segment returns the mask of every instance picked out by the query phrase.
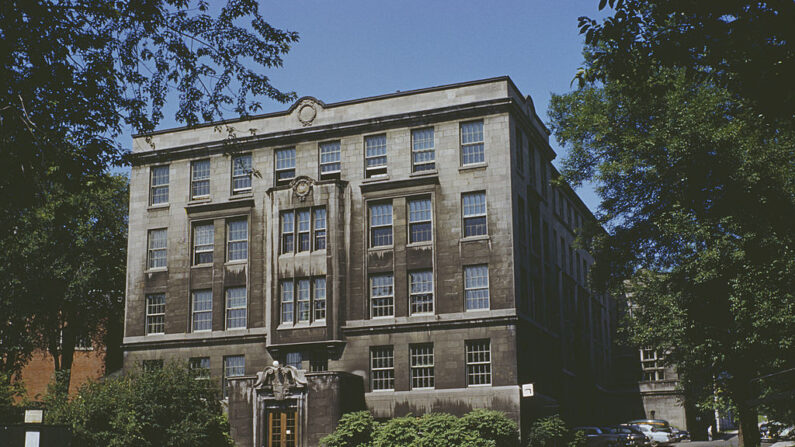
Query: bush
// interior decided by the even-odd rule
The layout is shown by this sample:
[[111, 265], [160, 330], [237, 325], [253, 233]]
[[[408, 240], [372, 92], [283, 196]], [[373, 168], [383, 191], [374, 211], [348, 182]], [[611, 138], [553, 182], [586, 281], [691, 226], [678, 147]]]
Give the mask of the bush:
[[23, 409], [15, 403], [17, 397], [23, 397], [25, 392], [24, 387], [21, 382], [13, 380], [10, 374], [0, 372], [0, 423], [15, 423], [22, 422], [23, 418]]
[[485, 410], [476, 410], [460, 418], [442, 413], [430, 413], [420, 417], [408, 416], [392, 419], [383, 423], [374, 422], [367, 411], [343, 415], [335, 432], [321, 440], [321, 445], [328, 447], [514, 447], [518, 445], [518, 435], [516, 423], [507, 419], [501, 412]]
[[528, 433], [526, 444], [529, 447], [583, 447], [585, 444], [585, 436], [581, 431], [571, 432], [562, 418], [558, 415], [548, 417], [539, 419], [532, 424]]
[[81, 387], [76, 397], [71, 400], [61, 397], [49, 400], [45, 418], [46, 423], [57, 423], [69, 425], [73, 431], [74, 445], [90, 447], [175, 446], [207, 447], [232, 446], [228, 422], [218, 401], [219, 391], [216, 383], [209, 380], [198, 380], [194, 372], [189, 371], [184, 364], [171, 363], [158, 370], [148, 371], [137, 371], [120, 378], [111, 378], [101, 382], [90, 382]]

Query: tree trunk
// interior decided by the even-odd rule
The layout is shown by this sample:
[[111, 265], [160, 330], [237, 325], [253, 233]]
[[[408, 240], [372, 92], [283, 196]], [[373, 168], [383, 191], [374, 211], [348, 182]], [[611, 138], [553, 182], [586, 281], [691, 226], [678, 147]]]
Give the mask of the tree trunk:
[[750, 381], [743, 376], [736, 376], [729, 384], [733, 402], [738, 410], [739, 426], [738, 441], [740, 446], [745, 447], [758, 447], [760, 444], [760, 435], [757, 423], [758, 415], [756, 410], [750, 403], [755, 396], [752, 395], [752, 389]]

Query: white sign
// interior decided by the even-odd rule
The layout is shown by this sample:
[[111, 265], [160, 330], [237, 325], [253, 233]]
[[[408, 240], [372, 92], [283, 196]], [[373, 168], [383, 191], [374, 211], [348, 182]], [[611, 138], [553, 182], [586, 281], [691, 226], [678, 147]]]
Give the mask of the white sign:
[[43, 419], [43, 410], [26, 410], [24, 420], [25, 423], [41, 423]]
[[26, 432], [25, 441], [25, 447], [39, 447], [40, 445], [40, 433], [38, 432]]
[[528, 384], [522, 384], [522, 397], [533, 397], [534, 395], [534, 386], [533, 382]]

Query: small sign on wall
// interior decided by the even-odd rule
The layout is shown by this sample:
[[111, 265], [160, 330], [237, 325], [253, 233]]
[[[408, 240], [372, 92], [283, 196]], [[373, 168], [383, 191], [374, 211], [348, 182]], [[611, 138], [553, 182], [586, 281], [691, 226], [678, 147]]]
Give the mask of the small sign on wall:
[[25, 423], [41, 423], [43, 419], [43, 410], [26, 410], [24, 420]]
[[526, 384], [522, 384], [522, 397], [533, 397], [534, 395], [534, 383], [530, 383]]

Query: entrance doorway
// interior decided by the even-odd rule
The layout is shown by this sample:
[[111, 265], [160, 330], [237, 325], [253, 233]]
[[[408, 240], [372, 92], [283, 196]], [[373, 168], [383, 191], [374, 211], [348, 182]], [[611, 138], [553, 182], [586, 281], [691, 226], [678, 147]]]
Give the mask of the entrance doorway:
[[270, 409], [268, 413], [268, 422], [267, 426], [269, 431], [268, 436], [267, 447], [297, 447], [296, 438], [297, 432], [296, 428], [297, 414], [297, 409]]

